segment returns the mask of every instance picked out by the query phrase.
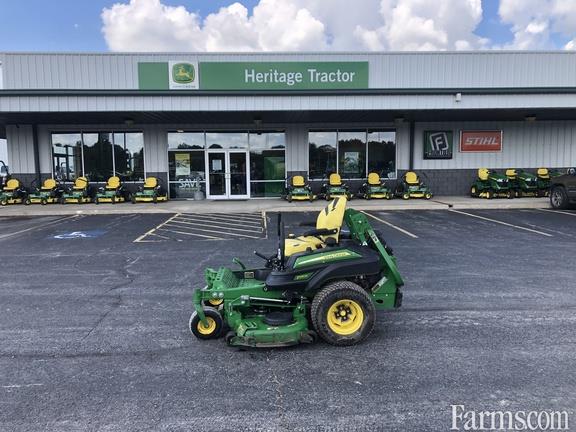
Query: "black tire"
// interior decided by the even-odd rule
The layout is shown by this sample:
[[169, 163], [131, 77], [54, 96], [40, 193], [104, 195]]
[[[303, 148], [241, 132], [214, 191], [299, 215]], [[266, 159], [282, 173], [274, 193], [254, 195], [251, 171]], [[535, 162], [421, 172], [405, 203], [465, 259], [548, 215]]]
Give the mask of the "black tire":
[[509, 190], [506, 195], [507, 198], [509, 199], [513, 199], [515, 195], [515, 193], [511, 190]]
[[565, 188], [562, 186], [556, 186], [551, 189], [550, 196], [550, 203], [552, 208], [562, 210], [568, 208], [568, 197]]
[[[367, 337], [372, 331], [374, 327], [376, 314], [374, 305], [368, 293], [359, 286], [354, 283], [347, 281], [338, 281], [329, 284], [317, 293], [312, 302], [311, 309], [311, 318], [314, 329], [323, 340], [330, 344], [338, 346], [347, 346], [359, 343]], [[363, 316], [358, 328], [353, 332], [349, 334], [340, 334], [336, 332], [330, 327], [329, 318], [330, 309], [337, 303], [346, 300], [351, 301], [361, 308]], [[342, 323], [347, 316], [343, 318], [338, 317]], [[346, 309], [345, 305], [341, 306]]]
[[42, 198], [40, 202], [42, 206], [43, 205], [47, 205], [47, 200], [46, 198]]
[[94, 203], [97, 205], [99, 205], [100, 202], [98, 197], [96, 196], [94, 200]]
[[290, 204], [292, 201], [292, 194], [288, 194], [286, 200], [287, 198], [287, 200]]
[[208, 333], [203, 333], [199, 328], [202, 324], [198, 315], [196, 311], [193, 312], [190, 318], [189, 323], [189, 329], [195, 337], [202, 340], [213, 339], [220, 337], [223, 329], [224, 325], [222, 317], [219, 312], [215, 309], [210, 307], [204, 307], [204, 313], [207, 318], [213, 321], [215, 327]]
[[492, 190], [487, 190], [486, 193], [486, 198], [490, 200], [491, 199], [494, 197], [494, 194]]
[[472, 185], [474, 186], [471, 186], [470, 192], [470, 196], [473, 197], [477, 197], [478, 194], [476, 186]]
[[111, 198], [111, 202], [112, 204], [116, 204], [116, 196], [112, 196]]
[[8, 203], [9, 202], [5, 199], [3, 199], [0, 201], [0, 205], [2, 206], [6, 206]]
[[26, 205], [30, 205], [31, 204], [31, 200], [28, 198], [27, 197], [24, 201], [25, 206]]

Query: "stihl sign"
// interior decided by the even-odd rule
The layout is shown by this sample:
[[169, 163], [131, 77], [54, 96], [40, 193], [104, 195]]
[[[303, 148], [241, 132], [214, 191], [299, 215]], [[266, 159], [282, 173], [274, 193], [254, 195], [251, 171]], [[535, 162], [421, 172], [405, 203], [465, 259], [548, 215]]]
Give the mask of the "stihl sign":
[[460, 152], [498, 152], [502, 151], [502, 131], [461, 131], [460, 142]]

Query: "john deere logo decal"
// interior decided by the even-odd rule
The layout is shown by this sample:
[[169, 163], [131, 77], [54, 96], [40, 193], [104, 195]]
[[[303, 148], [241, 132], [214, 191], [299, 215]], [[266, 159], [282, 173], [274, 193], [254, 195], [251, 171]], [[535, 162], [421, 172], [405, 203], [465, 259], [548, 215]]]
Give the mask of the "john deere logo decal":
[[195, 79], [195, 70], [193, 65], [188, 63], [178, 63], [173, 65], [172, 70], [172, 77], [174, 82], [181, 84], [187, 84], [192, 83]]

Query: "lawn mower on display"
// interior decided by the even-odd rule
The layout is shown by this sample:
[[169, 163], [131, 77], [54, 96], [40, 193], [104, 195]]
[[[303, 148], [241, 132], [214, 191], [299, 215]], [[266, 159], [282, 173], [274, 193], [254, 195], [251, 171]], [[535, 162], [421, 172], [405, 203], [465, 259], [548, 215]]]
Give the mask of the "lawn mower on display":
[[94, 200], [95, 204], [104, 203], [111, 203], [113, 204], [123, 202], [125, 202], [124, 189], [119, 177], [115, 176], [109, 178], [105, 186], [99, 188]]
[[167, 201], [168, 197], [167, 193], [161, 186], [158, 179], [155, 177], [147, 177], [145, 181], [143, 186], [139, 187], [139, 190], [135, 192], [131, 195], [131, 202], [134, 204], [138, 202], [151, 202], [156, 203], [162, 201]]
[[557, 177], [564, 174], [556, 170], [550, 170], [546, 168], [539, 168], [537, 171], [537, 181], [539, 196], [543, 197], [544, 196], [549, 196], [550, 190], [551, 178]]
[[478, 177], [469, 190], [472, 197], [477, 197], [491, 199], [497, 197], [504, 197], [510, 199], [514, 197], [514, 192], [510, 185], [508, 178], [504, 175], [500, 174], [495, 171], [484, 168], [480, 168], [478, 171]]
[[349, 187], [343, 183], [340, 175], [336, 173], [329, 174], [328, 183], [323, 184], [321, 191], [321, 195], [328, 201], [340, 197], [344, 197], [351, 201], [352, 195], [349, 191]]
[[427, 200], [432, 199], [433, 194], [429, 187], [424, 183], [416, 173], [412, 171], [407, 171], [398, 183], [395, 191], [395, 195], [405, 200], [413, 198], [423, 198]]
[[74, 182], [71, 188], [66, 188], [60, 199], [61, 204], [75, 203], [79, 204], [90, 203], [92, 200], [89, 192], [89, 180], [85, 177], [78, 177]]
[[297, 201], [308, 201], [313, 202], [316, 197], [313, 193], [310, 185], [306, 183], [304, 177], [299, 175], [296, 175], [290, 178], [285, 187], [285, 192], [283, 196], [288, 202]]
[[[280, 213], [278, 217], [278, 246], [275, 255], [255, 254], [265, 260], [265, 266], [257, 268], [247, 268], [237, 258], [233, 260], [241, 269], [234, 270], [224, 267], [217, 270], [205, 269], [206, 287], [195, 290], [193, 296], [194, 311], [189, 319], [189, 329], [198, 339], [213, 339], [223, 336], [226, 328], [225, 340], [231, 346], [254, 347], [275, 347], [314, 342], [318, 337], [331, 344], [341, 346], [357, 344], [369, 335], [375, 324], [376, 310], [391, 309], [401, 307], [403, 280], [397, 269], [395, 257], [380, 235], [373, 230], [364, 214], [346, 207], [346, 198], [341, 197], [330, 202], [318, 216], [315, 228], [299, 236], [285, 236]], [[341, 230], [344, 221], [349, 231]]]
[[15, 178], [11, 178], [7, 180], [0, 194], [0, 205], [4, 206], [14, 204], [19, 204], [23, 203], [27, 195], [27, 191], [22, 187], [21, 182]]
[[387, 186], [381, 179], [379, 174], [374, 172], [370, 172], [368, 176], [367, 180], [360, 188], [358, 192], [358, 196], [364, 198], [368, 200], [373, 199], [392, 199], [393, 195], [391, 190]]
[[537, 176], [529, 172], [523, 170], [509, 169], [505, 171], [510, 187], [513, 191], [516, 198], [525, 197], [539, 197], [537, 180]]
[[34, 204], [42, 204], [42, 205], [58, 203], [63, 193], [63, 189], [59, 183], [53, 178], [47, 178], [42, 184], [40, 188], [36, 187], [33, 193], [28, 194], [23, 203], [27, 205]]

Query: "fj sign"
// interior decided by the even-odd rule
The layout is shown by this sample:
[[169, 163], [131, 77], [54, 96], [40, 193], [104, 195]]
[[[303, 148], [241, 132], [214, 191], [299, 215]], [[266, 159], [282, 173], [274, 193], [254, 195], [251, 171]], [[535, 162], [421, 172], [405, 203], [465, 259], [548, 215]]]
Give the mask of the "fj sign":
[[199, 89], [198, 81], [199, 82], [197, 75], [198, 66], [197, 62], [191, 62], [171, 61], [169, 64], [169, 89]]
[[460, 152], [502, 152], [502, 131], [461, 131], [460, 140]]
[[453, 149], [453, 131], [424, 131], [424, 159], [452, 159]]

